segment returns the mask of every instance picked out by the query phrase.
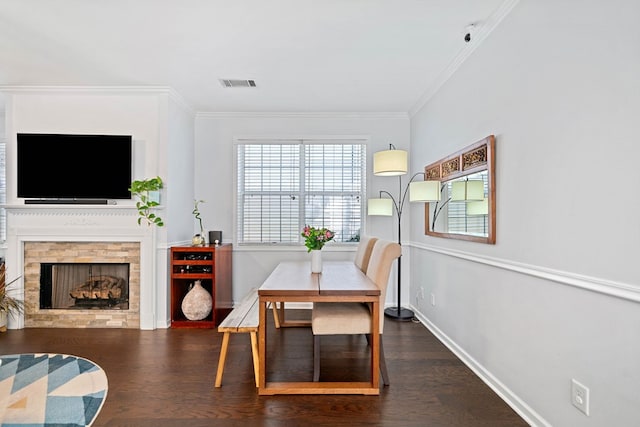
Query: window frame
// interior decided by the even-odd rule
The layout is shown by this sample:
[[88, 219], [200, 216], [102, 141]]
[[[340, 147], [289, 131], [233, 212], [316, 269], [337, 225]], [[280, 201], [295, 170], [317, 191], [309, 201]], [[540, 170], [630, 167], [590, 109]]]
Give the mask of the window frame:
[[[253, 144], [278, 145], [293, 145], [326, 144], [358, 144], [362, 145], [361, 163], [362, 167], [360, 189], [359, 193], [360, 199], [359, 213], [360, 217], [360, 236], [365, 228], [366, 210], [367, 162], [367, 151], [369, 144], [369, 136], [353, 135], [348, 136], [337, 135], [333, 136], [276, 137], [268, 136], [238, 136], [233, 138], [233, 154], [234, 158], [233, 173], [234, 198], [233, 203], [233, 243], [239, 247], [267, 247], [277, 248], [304, 247], [304, 239], [298, 233], [296, 242], [259, 242], [255, 241], [249, 242], [240, 242], [239, 237], [241, 229], [239, 179], [239, 145]], [[305, 189], [305, 157], [304, 148], [299, 152], [300, 180], [297, 193], [301, 195], [300, 210], [298, 216], [300, 224], [300, 234], [304, 226], [305, 210], [304, 197], [307, 193]], [[357, 244], [357, 241], [351, 242], [343, 242], [333, 241], [331, 246], [338, 245], [351, 246]], [[309, 191], [308, 194], [318, 194], [314, 191]], [[311, 225], [320, 226], [320, 224], [308, 224]]]

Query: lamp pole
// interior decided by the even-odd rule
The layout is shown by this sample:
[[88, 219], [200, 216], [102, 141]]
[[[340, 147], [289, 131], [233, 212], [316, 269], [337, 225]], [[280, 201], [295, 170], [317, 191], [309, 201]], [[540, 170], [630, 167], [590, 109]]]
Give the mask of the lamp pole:
[[[397, 260], [397, 307], [389, 307], [384, 310], [385, 316], [398, 321], [411, 321], [414, 317], [414, 313], [412, 310], [401, 307], [401, 267], [402, 253]], [[401, 219], [404, 205], [410, 184], [417, 176], [421, 175], [425, 176], [423, 172], [418, 172], [412, 176], [403, 192], [401, 176], [398, 176], [399, 188], [398, 199], [396, 200], [391, 193], [383, 190], [380, 191], [380, 195], [385, 194], [391, 198], [395, 209], [398, 222], [398, 244], [402, 245], [401, 240]]]

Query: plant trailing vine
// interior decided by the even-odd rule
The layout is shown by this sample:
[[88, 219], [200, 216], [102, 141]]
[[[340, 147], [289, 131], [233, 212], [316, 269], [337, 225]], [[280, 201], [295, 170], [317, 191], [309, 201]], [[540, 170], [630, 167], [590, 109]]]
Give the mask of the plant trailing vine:
[[140, 226], [143, 220], [149, 225], [154, 225], [161, 227], [164, 225], [163, 220], [152, 211], [153, 208], [159, 206], [159, 202], [154, 198], [150, 197], [150, 192], [159, 191], [163, 186], [163, 181], [158, 175], [157, 177], [143, 180], [137, 180], [133, 181], [129, 189], [132, 195], [137, 197], [136, 207], [139, 215], [137, 222]]

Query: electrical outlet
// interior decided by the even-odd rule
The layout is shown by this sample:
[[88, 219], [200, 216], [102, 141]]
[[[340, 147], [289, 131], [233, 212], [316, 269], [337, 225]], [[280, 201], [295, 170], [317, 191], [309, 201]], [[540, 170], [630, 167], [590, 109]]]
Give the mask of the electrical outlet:
[[433, 293], [431, 293], [431, 305], [434, 306], [436, 305], [435, 296], [435, 294]]
[[586, 415], [589, 416], [589, 389], [585, 386], [574, 379], [572, 379], [571, 388], [571, 401], [573, 405]]
[[424, 287], [420, 287], [419, 292], [419, 299], [422, 300], [424, 299]]

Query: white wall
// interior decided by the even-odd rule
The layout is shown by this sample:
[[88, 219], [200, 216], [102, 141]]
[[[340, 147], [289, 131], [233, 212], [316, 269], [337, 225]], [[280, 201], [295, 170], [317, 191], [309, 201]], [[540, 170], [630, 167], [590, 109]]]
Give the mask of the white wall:
[[193, 233], [195, 220], [192, 214], [194, 195], [194, 114], [174, 99], [170, 99], [167, 122], [169, 125], [168, 142], [164, 144], [160, 154], [164, 159], [161, 164], [167, 165], [167, 172], [162, 175], [165, 179], [165, 186], [166, 198], [165, 202], [167, 230], [169, 242], [178, 242], [185, 241], [189, 243]]
[[[414, 169], [430, 163], [493, 133], [497, 141], [497, 241], [495, 246], [425, 237], [419, 208], [412, 208], [411, 299], [423, 320], [534, 425], [562, 426], [637, 426], [640, 419], [640, 281], [638, 254], [640, 200], [636, 197], [640, 176], [637, 160], [640, 156], [640, 56], [638, 52], [640, 3], [631, 1], [568, 1], [557, 2], [522, 0], [431, 100], [411, 119], [411, 155]], [[570, 404], [570, 382], [573, 377], [591, 390], [590, 416], [585, 416]], [[427, 299], [415, 299], [422, 285]], [[437, 305], [428, 303], [432, 292]]]
[[[153, 315], [156, 323], [153, 327], [169, 327], [169, 303], [167, 254], [169, 245], [190, 242], [193, 218], [191, 214], [193, 195], [193, 130], [194, 114], [181, 101], [178, 95], [168, 89], [114, 88], [17, 87], [7, 89], [6, 125], [7, 143], [7, 205], [21, 205], [23, 200], [16, 198], [15, 172], [15, 157], [16, 132], [114, 134], [129, 134], [133, 136], [133, 179], [142, 179], [160, 175], [166, 184], [161, 197], [161, 208], [158, 213], [164, 220], [166, 226], [154, 230], [153, 274], [148, 285], [152, 288], [155, 296]], [[134, 207], [136, 200], [119, 200], [117, 205]]]
[[[200, 205], [205, 230], [222, 230], [224, 242], [234, 242], [234, 210], [235, 196], [234, 137], [240, 136], [283, 137], [344, 136], [364, 136], [369, 138], [367, 149], [367, 167], [370, 176], [373, 152], [387, 149], [392, 142], [398, 149], [409, 149], [409, 120], [406, 114], [325, 115], [321, 114], [198, 114], [196, 118], [195, 174], [198, 178], [195, 183], [195, 196], [207, 202]], [[260, 285], [281, 260], [306, 259], [307, 255], [305, 247], [239, 246], [235, 244], [233, 256], [233, 298], [237, 301], [252, 287]], [[397, 240], [396, 219], [388, 217], [364, 217], [364, 234], [373, 234], [392, 240]], [[378, 191], [384, 189], [396, 194], [398, 182], [396, 178], [385, 178], [368, 176], [367, 195], [377, 197]], [[323, 249], [324, 259], [352, 259], [354, 247], [327, 247]], [[395, 300], [395, 291], [388, 291], [389, 301]]]
[[[135, 180], [158, 174], [158, 142], [162, 131], [159, 121], [159, 108], [157, 95], [140, 95], [104, 93], [89, 91], [68, 91], [62, 90], [32, 90], [9, 93], [7, 101], [7, 178], [10, 183], [15, 183], [15, 135], [19, 132], [64, 133], [128, 134], [133, 135], [134, 145], [134, 155], [133, 176]], [[7, 204], [22, 203], [16, 196], [16, 185], [7, 185]]]

